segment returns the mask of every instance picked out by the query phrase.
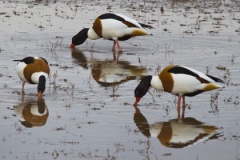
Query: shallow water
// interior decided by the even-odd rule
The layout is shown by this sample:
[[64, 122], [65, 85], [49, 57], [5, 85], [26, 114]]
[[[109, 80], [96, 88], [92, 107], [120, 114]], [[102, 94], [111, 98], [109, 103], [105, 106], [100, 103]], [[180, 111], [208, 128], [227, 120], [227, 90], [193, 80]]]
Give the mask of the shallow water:
[[[123, 1], [85, 2], [80, 1], [60, 2], [30, 1], [21, 2], [13, 1], [0, 1], [0, 53], [2, 57], [0, 61], [0, 84], [1, 88], [0, 97], [1, 106], [0, 117], [2, 117], [0, 134], [2, 141], [0, 145], [0, 154], [2, 159], [165, 159], [217, 159], [221, 160], [230, 159], [240, 159], [239, 134], [240, 121], [239, 117], [240, 67], [239, 55], [240, 41], [239, 35], [240, 11], [239, 1], [210, 1], [206, 4], [200, 1], [186, 1], [174, 2], [170, 1], [142, 2]], [[133, 92], [142, 75], [155, 74], [159, 73], [163, 67], [170, 64], [181, 64], [218, 77], [225, 81], [224, 88], [186, 99], [187, 107], [184, 120], [177, 121], [176, 96], [152, 90], [140, 101], [138, 108], [132, 106], [135, 100]], [[94, 41], [90, 40], [75, 49], [70, 49], [71, 37], [84, 27], [90, 27], [95, 17], [104, 12], [119, 12], [151, 25], [155, 28], [151, 30], [154, 36], [138, 37], [121, 43], [123, 53], [111, 52], [112, 42], [105, 40]], [[35, 85], [25, 84], [25, 95], [21, 95], [21, 83], [14, 70], [15, 64], [14, 60], [29, 56], [41, 56], [47, 59], [51, 68], [51, 75], [44, 93], [44, 102], [40, 104], [45, 116], [40, 119], [28, 120], [33, 123], [20, 123], [23, 119], [19, 113], [28, 114], [31, 109], [37, 112], [38, 105]], [[159, 9], [163, 6], [164, 12]], [[119, 56], [118, 62], [115, 60]]]

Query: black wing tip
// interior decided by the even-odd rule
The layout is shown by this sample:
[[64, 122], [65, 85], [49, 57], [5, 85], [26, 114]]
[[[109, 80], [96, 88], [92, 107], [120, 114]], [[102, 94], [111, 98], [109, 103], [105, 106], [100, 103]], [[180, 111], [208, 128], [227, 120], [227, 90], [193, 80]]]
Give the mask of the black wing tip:
[[151, 25], [143, 24], [144, 23], [139, 23], [143, 28], [154, 29]]
[[206, 75], [215, 81], [221, 83], [225, 84], [226, 83], [222, 80], [218, 78], [208, 75]]
[[219, 79], [216, 81], [224, 84], [225, 84], [225, 81], [224, 81], [220, 79]]

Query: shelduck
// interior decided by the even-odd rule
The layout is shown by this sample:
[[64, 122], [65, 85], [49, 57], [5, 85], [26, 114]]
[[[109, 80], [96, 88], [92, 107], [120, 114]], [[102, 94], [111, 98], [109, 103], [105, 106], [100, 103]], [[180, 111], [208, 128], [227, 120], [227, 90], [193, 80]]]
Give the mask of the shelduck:
[[38, 92], [38, 98], [42, 98], [42, 94], [45, 90], [46, 78], [47, 80], [50, 72], [50, 70], [47, 60], [41, 57], [30, 57], [30, 56], [20, 60], [13, 60], [15, 61], [19, 61], [16, 67], [16, 70], [17, 74], [22, 81], [22, 92], [24, 92], [24, 86], [26, 82], [32, 84], [38, 84], [37, 90]]
[[147, 76], [141, 80], [141, 81], [134, 91], [136, 100], [134, 104], [135, 106], [139, 102], [142, 97], [146, 94], [150, 86], [158, 90], [168, 92], [177, 96], [178, 96], [178, 100], [177, 107], [180, 108], [181, 98], [183, 99], [183, 104], [185, 107], [185, 96], [189, 96], [190, 97], [195, 96], [203, 92], [220, 88], [223, 87], [215, 82], [225, 83], [224, 82], [224, 81], [218, 78], [208, 75], [205, 74], [194, 69], [188, 67], [176, 65], [170, 65], [172, 66], [168, 66], [162, 70], [160, 74], [156, 76]]
[[96, 18], [96, 19], [93, 24], [92, 28], [85, 28], [83, 29], [72, 38], [72, 43], [69, 48], [73, 48], [77, 45], [84, 43], [87, 38], [94, 40], [101, 38], [103, 38], [109, 40], [113, 40], [113, 45], [112, 50], [116, 50], [115, 49], [116, 44], [118, 48], [118, 51], [122, 52], [122, 49], [118, 41], [124, 41], [130, 39], [131, 37], [140, 36], [151, 35], [148, 31], [143, 28], [153, 28], [149, 25], [139, 23], [135, 20], [121, 14], [107, 13], [105, 13]]

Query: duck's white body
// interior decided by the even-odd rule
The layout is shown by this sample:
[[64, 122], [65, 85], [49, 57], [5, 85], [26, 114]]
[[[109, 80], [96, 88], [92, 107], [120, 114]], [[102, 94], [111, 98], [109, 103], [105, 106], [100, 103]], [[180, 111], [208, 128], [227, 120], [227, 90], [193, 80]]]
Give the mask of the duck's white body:
[[25, 77], [23, 72], [25, 67], [28, 65], [24, 62], [19, 62], [15, 68], [16, 70], [16, 72], [19, 77], [22, 81], [28, 82]]

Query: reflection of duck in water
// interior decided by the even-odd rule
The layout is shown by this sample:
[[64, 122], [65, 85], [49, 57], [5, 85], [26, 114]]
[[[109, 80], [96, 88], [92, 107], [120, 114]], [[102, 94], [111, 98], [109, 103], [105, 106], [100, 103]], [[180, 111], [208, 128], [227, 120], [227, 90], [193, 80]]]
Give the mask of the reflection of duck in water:
[[79, 65], [85, 69], [88, 69], [88, 65], [86, 64], [88, 64], [86, 56], [79, 50], [77, 49], [71, 49], [71, 53], [73, 58], [74, 58], [73, 63], [77, 64], [78, 65]]
[[34, 127], [39, 127], [45, 125], [46, 122], [49, 115], [49, 113], [46, 105], [44, 99], [38, 99], [38, 101], [27, 102], [23, 102], [16, 106], [14, 106], [14, 109], [22, 125], [29, 128]]
[[[88, 68], [87, 66], [89, 65], [91, 69], [93, 79], [98, 83], [104, 86], [109, 86], [113, 84], [119, 84], [127, 81], [136, 79], [137, 76], [144, 75], [146, 74], [146, 69], [142, 67], [138, 66], [131, 65], [129, 62], [125, 61], [119, 61], [118, 59], [121, 53], [117, 54], [113, 53], [113, 60], [99, 60], [92, 57], [88, 60], [87, 59], [83, 54], [81, 51], [75, 49], [73, 50], [72, 51], [72, 57], [79, 60], [78, 63], [84, 68]], [[77, 63], [76, 60], [75, 63]]]
[[147, 120], [136, 106], [134, 106], [135, 108], [134, 121], [139, 129], [146, 137], [151, 137], [149, 136], [155, 137], [160, 141], [163, 146], [171, 148], [181, 148], [189, 146], [195, 144], [199, 142], [205, 141], [209, 139], [218, 138], [219, 135], [215, 132], [219, 129], [218, 128], [214, 126], [207, 125], [195, 119], [190, 117], [181, 119], [182, 120], [174, 119], [170, 120], [166, 122], [156, 122], [152, 124], [148, 124]]

